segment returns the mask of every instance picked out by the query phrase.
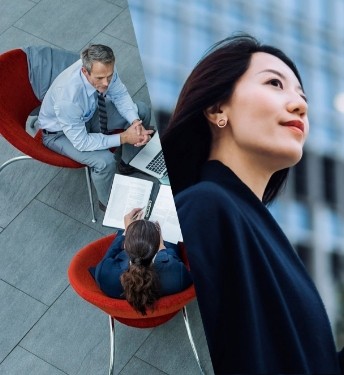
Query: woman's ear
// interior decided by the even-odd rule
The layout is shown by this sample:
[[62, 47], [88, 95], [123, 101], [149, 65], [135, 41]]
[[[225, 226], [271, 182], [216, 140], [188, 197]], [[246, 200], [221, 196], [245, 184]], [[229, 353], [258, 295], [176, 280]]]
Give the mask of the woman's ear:
[[219, 124], [226, 123], [227, 125], [228, 119], [227, 115], [223, 112], [220, 105], [216, 104], [207, 108], [203, 111], [204, 115], [211, 124], [219, 126]]

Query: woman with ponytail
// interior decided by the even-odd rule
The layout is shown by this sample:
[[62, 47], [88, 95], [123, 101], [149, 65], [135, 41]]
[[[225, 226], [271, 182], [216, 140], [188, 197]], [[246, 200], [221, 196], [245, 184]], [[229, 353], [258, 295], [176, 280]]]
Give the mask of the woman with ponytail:
[[117, 298], [125, 298], [135, 310], [146, 316], [148, 309], [154, 309], [155, 302], [162, 296], [178, 293], [192, 284], [191, 276], [179, 256], [178, 246], [167, 242], [163, 241], [159, 224], [137, 218], [140, 214], [140, 209], [134, 209], [124, 217], [125, 231], [118, 231], [116, 238], [99, 264], [90, 270], [101, 290], [110, 297]]

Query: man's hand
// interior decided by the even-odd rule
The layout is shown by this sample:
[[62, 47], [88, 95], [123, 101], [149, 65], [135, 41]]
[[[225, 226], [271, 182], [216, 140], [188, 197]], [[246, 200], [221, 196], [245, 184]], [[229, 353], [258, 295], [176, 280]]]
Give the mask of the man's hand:
[[121, 145], [126, 143], [131, 144], [137, 147], [143, 146], [144, 145], [149, 142], [151, 138], [150, 134], [152, 134], [154, 130], [146, 130], [142, 125], [142, 121], [134, 121], [134, 123], [125, 131], [121, 133], [120, 134]]

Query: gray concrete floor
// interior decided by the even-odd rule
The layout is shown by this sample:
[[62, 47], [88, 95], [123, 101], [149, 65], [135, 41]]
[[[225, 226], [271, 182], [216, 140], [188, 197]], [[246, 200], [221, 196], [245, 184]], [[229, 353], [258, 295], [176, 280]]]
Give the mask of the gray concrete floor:
[[[109, 355], [108, 320], [106, 315], [77, 296], [68, 283], [67, 270], [71, 258], [84, 245], [111, 232], [111, 228], [102, 227], [103, 213], [96, 208], [97, 223], [92, 224], [83, 170], [62, 169], [31, 160], [27, 160], [8, 165], [0, 175], [0, 374], [68, 375], [107, 374]], [[119, 73], [134, 99], [149, 102], [149, 97], [137, 47], [126, 0], [0, 0], [0, 53], [10, 49], [32, 45], [48, 45], [78, 52], [92, 41], [110, 45], [115, 51]], [[174, 318], [164, 325], [153, 329], [136, 329], [117, 323], [116, 328], [116, 374], [199, 374], [180, 313]], [[188, 306], [191, 326], [202, 363], [208, 375], [212, 373], [209, 357], [196, 300]], [[0, 135], [0, 164], [20, 153]]]

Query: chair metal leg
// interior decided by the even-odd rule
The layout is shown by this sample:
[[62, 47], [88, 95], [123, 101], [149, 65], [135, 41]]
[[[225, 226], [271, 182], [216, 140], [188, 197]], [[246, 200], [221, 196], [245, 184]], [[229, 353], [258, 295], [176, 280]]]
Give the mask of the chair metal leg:
[[113, 318], [109, 315], [109, 319], [110, 335], [110, 358], [109, 371], [109, 375], [111, 375], [113, 374], [114, 366], [115, 348], [115, 323]]
[[186, 307], [185, 305], [182, 309], [183, 316], [190, 343], [195, 357], [200, 370], [200, 373], [204, 375], [205, 374], [200, 362], [197, 351], [196, 346], [195, 346], [192, 334], [190, 327], [187, 312]]
[[86, 166], [85, 169], [86, 179], [88, 191], [89, 198], [91, 209], [92, 218], [92, 222], [95, 223], [96, 221], [94, 210], [94, 207], [92, 195], [92, 188], [90, 176], [90, 170], [88, 166]]
[[0, 172], [7, 166], [12, 163], [17, 161], [29, 159], [33, 159], [29, 156], [25, 155], [24, 156], [20, 156], [12, 158], [7, 161], [0, 166]]
[[[93, 223], [97, 222], [95, 217], [93, 201], [92, 194], [92, 187], [90, 178], [90, 174], [89, 167], [86, 166], [85, 169], [87, 186], [88, 190], [89, 199], [91, 207], [92, 221]], [[0, 172], [6, 167], [11, 164], [17, 161], [31, 159], [33, 158], [27, 155], [22, 155], [24, 156], [20, 156], [12, 158], [7, 161], [0, 166]]]

